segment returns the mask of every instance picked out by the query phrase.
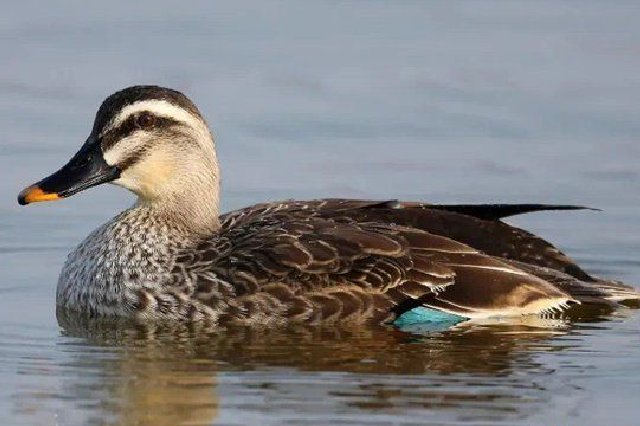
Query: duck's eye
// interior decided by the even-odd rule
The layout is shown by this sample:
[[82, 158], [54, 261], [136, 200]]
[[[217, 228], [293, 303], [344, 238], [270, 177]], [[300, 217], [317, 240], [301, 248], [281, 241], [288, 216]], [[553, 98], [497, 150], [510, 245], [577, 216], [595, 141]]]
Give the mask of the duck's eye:
[[141, 129], [148, 129], [152, 127], [155, 123], [155, 116], [147, 112], [141, 112], [135, 119], [135, 126]]

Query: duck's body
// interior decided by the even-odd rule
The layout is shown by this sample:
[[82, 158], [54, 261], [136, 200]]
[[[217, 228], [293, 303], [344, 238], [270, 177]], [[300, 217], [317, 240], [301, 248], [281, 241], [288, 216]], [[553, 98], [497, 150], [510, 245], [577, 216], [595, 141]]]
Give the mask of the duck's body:
[[[212, 234], [192, 234], [183, 227], [154, 216], [154, 210], [144, 206], [134, 206], [91, 233], [69, 257], [59, 278], [57, 300], [60, 307], [97, 316], [111, 315], [125, 317], [201, 320], [263, 325], [290, 322], [387, 322], [420, 305], [467, 318], [479, 318], [557, 312], [580, 300], [616, 300], [626, 288], [615, 283], [598, 282], [583, 271], [566, 256], [541, 239], [495, 219], [480, 218], [455, 212], [458, 206], [433, 206], [411, 203], [332, 199], [267, 203], [232, 212], [221, 217], [219, 230]], [[484, 206], [482, 212], [496, 211], [507, 206]]]
[[179, 92], [151, 86], [136, 86], [114, 94], [100, 108], [89, 140], [65, 168], [20, 194], [21, 204], [67, 196], [98, 183], [112, 180], [139, 195], [137, 204], [91, 233], [69, 257], [58, 280], [57, 303], [62, 308], [98, 316], [110, 316], [256, 324], [279, 324], [287, 322], [388, 322], [419, 306], [465, 318], [548, 313], [582, 302], [610, 303], [640, 297], [630, 286], [594, 279], [548, 242], [500, 221], [501, 217], [537, 210], [575, 208], [571, 206], [468, 206], [439, 206], [391, 201], [383, 202], [332, 199], [303, 202], [289, 201], [257, 205], [222, 216], [218, 216], [218, 171], [212, 136], [196, 107]]

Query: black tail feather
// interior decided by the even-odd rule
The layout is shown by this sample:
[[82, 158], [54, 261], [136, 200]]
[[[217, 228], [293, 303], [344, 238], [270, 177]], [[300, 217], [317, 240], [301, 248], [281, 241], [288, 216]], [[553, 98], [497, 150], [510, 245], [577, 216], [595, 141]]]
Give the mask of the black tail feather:
[[503, 218], [527, 213], [540, 211], [567, 210], [593, 210], [598, 211], [600, 210], [583, 206], [571, 205], [556, 205], [534, 204], [464, 204], [442, 205], [435, 204], [433, 205], [426, 205], [426, 208], [443, 210], [471, 216], [485, 220], [499, 220]]

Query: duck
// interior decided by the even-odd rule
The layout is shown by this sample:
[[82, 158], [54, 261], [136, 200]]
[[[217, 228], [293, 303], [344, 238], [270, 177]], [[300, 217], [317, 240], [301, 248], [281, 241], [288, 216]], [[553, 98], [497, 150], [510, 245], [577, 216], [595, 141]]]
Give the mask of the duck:
[[91, 232], [68, 256], [57, 282], [56, 305], [60, 309], [93, 318], [119, 318], [268, 326], [296, 323], [391, 324], [431, 321], [455, 323], [479, 319], [558, 314], [578, 304], [620, 305], [640, 298], [633, 286], [592, 276], [546, 240], [504, 222], [503, 218], [536, 211], [585, 209], [575, 205], [513, 204], [435, 204], [394, 200], [325, 199], [266, 202], [220, 214], [220, 175], [214, 135], [199, 109], [186, 95], [170, 88], [142, 85], [125, 88], [107, 97], [97, 111], [90, 135], [64, 167], [18, 193], [19, 205], [66, 198], [97, 185], [111, 183], [127, 189], [137, 196], [134, 205]]

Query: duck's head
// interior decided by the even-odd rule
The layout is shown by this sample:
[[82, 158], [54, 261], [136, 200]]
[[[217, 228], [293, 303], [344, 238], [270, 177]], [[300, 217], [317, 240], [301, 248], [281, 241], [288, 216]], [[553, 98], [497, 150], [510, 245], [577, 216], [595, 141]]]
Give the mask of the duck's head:
[[78, 152], [58, 171], [23, 190], [18, 197], [18, 202], [23, 205], [35, 202], [54, 200], [67, 197], [94, 186], [111, 181], [134, 192], [141, 202], [162, 205], [181, 202], [186, 195], [207, 198], [199, 201], [217, 204], [218, 170], [212, 134], [196, 106], [184, 94], [171, 89], [154, 86], [133, 86], [110, 95], [102, 104], [97, 112], [91, 133]]

